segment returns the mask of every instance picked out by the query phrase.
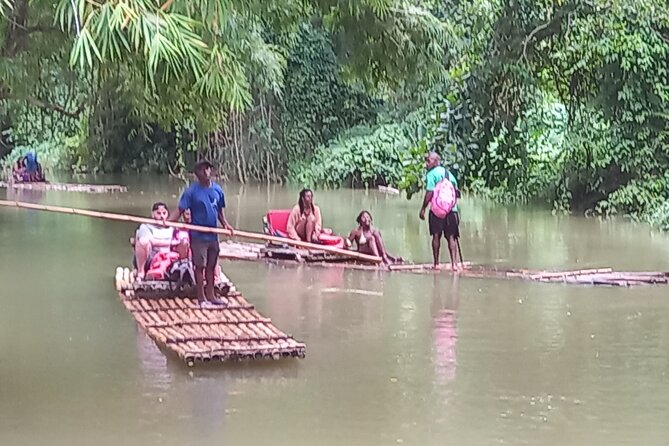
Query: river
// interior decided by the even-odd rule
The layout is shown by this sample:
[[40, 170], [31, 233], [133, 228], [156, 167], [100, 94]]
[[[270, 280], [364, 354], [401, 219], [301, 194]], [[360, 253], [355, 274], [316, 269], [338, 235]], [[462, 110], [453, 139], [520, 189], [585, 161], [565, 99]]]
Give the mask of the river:
[[[27, 210], [0, 209], [0, 445], [181, 445], [185, 444], [366, 445], [493, 445], [664, 445], [669, 437], [669, 337], [667, 287], [623, 289], [438, 276], [224, 262], [224, 270], [246, 297], [280, 328], [308, 345], [305, 360], [186, 367], [173, 357], [166, 358], [135, 324], [114, 290], [113, 277], [116, 266], [130, 263], [132, 224]], [[669, 270], [669, 237], [633, 223], [551, 215], [549, 211], [495, 205], [472, 198], [462, 200], [462, 249], [465, 260], [476, 263], [535, 268], [611, 267], [632, 270]], [[370, 209], [390, 251], [417, 261], [431, 261], [426, 223], [417, 220], [419, 202], [371, 191], [316, 191], [315, 200], [321, 207], [326, 225], [342, 233], [351, 229], [358, 211]], [[157, 199], [175, 205], [182, 183], [152, 177], [115, 179], [130, 185], [129, 193], [112, 195], [0, 191], [1, 198], [145, 215]], [[229, 219], [236, 227], [260, 232], [262, 215], [269, 208], [289, 208], [298, 198], [295, 188], [225, 185]]]

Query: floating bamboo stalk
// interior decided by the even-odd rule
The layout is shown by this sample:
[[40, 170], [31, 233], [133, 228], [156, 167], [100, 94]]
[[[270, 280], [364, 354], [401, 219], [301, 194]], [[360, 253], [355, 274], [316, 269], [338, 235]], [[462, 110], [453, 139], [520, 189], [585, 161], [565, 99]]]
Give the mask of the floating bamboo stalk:
[[98, 193], [111, 193], [126, 192], [128, 187], [120, 185], [96, 185], [90, 184], [68, 183], [33, 182], [8, 182], [0, 181], [0, 188], [8, 188], [28, 190], [59, 191], [75, 192]]

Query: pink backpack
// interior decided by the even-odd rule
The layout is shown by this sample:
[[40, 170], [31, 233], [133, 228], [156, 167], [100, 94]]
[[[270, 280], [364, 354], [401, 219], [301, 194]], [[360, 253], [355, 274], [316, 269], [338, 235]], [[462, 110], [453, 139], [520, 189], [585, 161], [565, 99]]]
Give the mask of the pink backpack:
[[439, 218], [444, 218], [454, 207], [457, 201], [457, 197], [455, 188], [448, 177], [448, 176], [437, 184], [433, 192], [433, 195], [431, 199], [431, 211]]

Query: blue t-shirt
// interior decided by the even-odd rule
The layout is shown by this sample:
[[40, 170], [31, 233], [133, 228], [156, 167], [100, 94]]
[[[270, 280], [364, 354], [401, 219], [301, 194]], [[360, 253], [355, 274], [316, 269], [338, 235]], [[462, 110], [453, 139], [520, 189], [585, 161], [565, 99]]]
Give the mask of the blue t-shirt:
[[[222, 188], [217, 184], [212, 182], [209, 187], [204, 187], [198, 183], [194, 183], [187, 188], [182, 195], [179, 201], [179, 209], [184, 210], [190, 208], [192, 224], [214, 228], [218, 226], [218, 215], [221, 210], [225, 208], [225, 198]], [[196, 231], [191, 231], [191, 237], [206, 241], [218, 239], [218, 235], [213, 233], [207, 233]]]
[[31, 152], [28, 152], [25, 157], [25, 163], [27, 171], [31, 173], [35, 172], [37, 169], [37, 159], [35, 154]]

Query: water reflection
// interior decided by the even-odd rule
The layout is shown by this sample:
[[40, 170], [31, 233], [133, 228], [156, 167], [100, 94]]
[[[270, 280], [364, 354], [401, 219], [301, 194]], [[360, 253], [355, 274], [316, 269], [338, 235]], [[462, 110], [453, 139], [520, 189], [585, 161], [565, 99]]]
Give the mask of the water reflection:
[[172, 383], [172, 377], [168, 369], [168, 360], [166, 355], [160, 350], [156, 344], [139, 325], [135, 325], [137, 351], [143, 378], [143, 395], [153, 398], [166, 398], [168, 389]]
[[6, 195], [8, 200], [13, 201], [18, 201], [31, 203], [38, 204], [44, 200], [45, 196], [45, 191], [36, 189], [25, 189], [8, 187]]
[[[432, 288], [433, 292], [431, 306], [431, 312], [433, 320], [433, 345], [435, 373], [438, 384], [445, 385], [454, 380], [456, 376], [457, 360], [457, 342], [458, 338], [457, 323], [457, 317], [459, 305], [458, 275], [445, 280], [435, 275], [432, 280]], [[450, 281], [449, 286], [445, 286], [444, 281]]]

